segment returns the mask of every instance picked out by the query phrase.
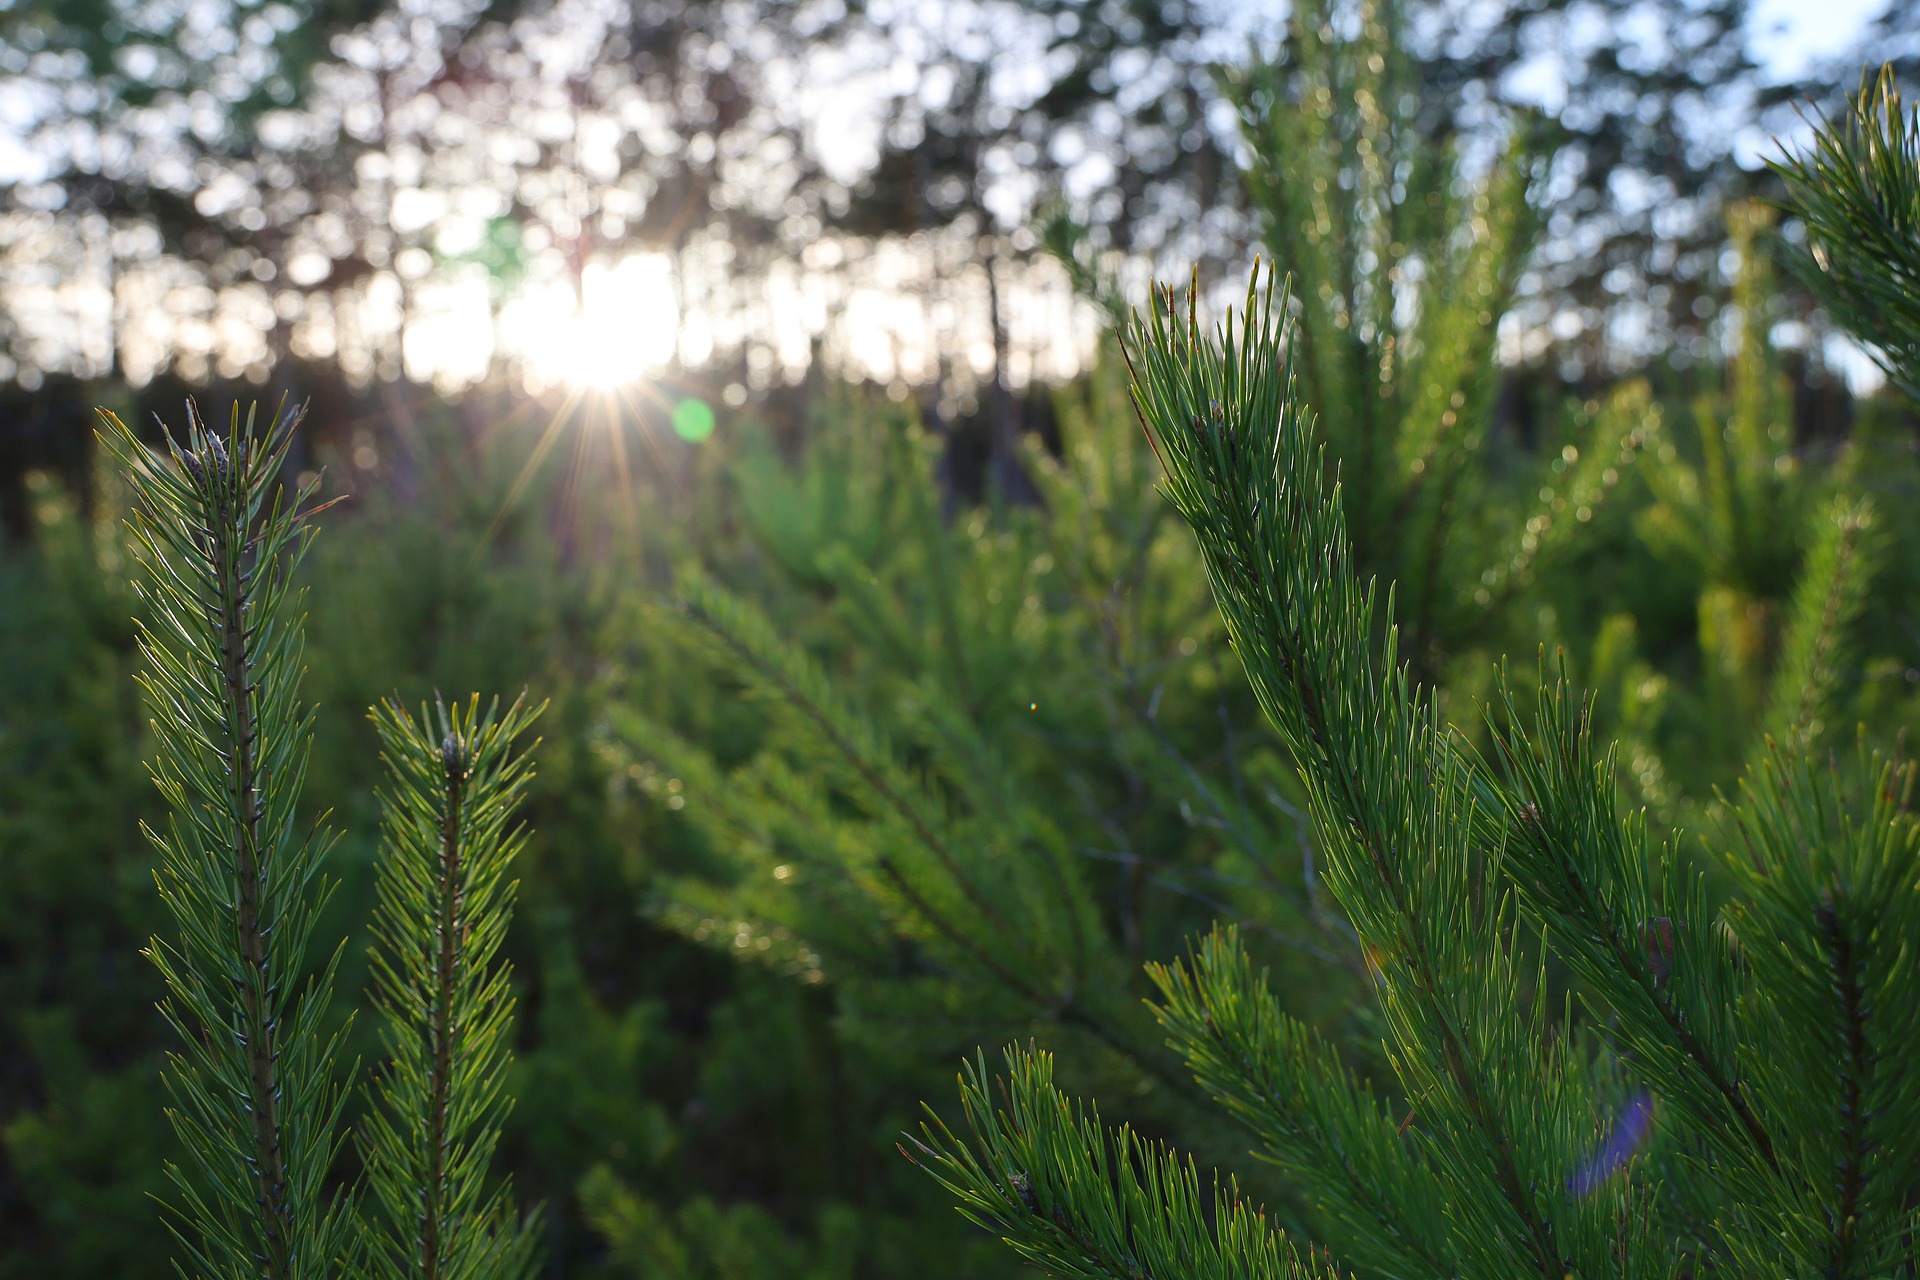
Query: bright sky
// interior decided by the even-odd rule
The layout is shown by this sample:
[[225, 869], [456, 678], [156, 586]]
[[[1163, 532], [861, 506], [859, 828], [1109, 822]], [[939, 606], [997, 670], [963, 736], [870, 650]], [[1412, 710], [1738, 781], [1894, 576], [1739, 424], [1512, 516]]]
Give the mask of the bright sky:
[[1779, 80], [1794, 78], [1821, 60], [1847, 53], [1866, 23], [1885, 10], [1886, 0], [1758, 0], [1749, 21], [1750, 41], [1757, 59]]

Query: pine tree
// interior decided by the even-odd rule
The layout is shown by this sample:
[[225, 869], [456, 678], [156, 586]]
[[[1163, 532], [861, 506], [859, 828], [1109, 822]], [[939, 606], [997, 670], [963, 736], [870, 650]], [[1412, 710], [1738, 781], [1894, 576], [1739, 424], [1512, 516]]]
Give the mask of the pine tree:
[[508, 825], [531, 771], [513, 745], [536, 713], [519, 703], [482, 712], [476, 695], [465, 708], [440, 706], [416, 719], [391, 701], [374, 710], [392, 780], [383, 800], [386, 846], [380, 865], [375, 914], [375, 1002], [386, 1021], [383, 1043], [390, 1060], [362, 1135], [369, 1185], [381, 1225], [368, 1273], [391, 1280], [518, 1280], [533, 1273], [537, 1235], [516, 1218], [507, 1190], [487, 1187], [486, 1176], [510, 1099], [505, 1093], [513, 1006], [507, 967], [495, 962], [509, 922], [515, 885], [504, 876], [525, 838]]
[[1774, 292], [1770, 210], [1748, 202], [1730, 210], [1730, 241], [1740, 260], [1731, 298], [1738, 325], [1724, 391], [1695, 398], [1691, 449], [1683, 454], [1664, 425], [1653, 431], [1640, 470], [1654, 501], [1636, 514], [1635, 531], [1658, 559], [1683, 570], [1697, 583], [1695, 638], [1702, 677], [1662, 733], [1621, 733], [1629, 791], [1663, 817], [1685, 821], [1685, 809], [1760, 760], [1770, 738], [1812, 749], [1844, 718], [1844, 673], [1852, 666], [1858, 621], [1883, 550], [1873, 503], [1860, 493], [1859, 454], [1848, 444], [1830, 466], [1810, 465], [1793, 433], [1791, 388], [1768, 334]]
[[1910, 397], [1920, 398], [1920, 106], [1906, 106], [1888, 63], [1874, 77], [1867, 72], [1842, 121], [1821, 127], [1810, 152], [1773, 163], [1773, 169], [1786, 183], [1789, 205], [1805, 222], [1809, 251], [1792, 259], [1796, 271], [1839, 325], [1867, 344], [1891, 380]]
[[[688, 572], [666, 621], [693, 640], [707, 698], [745, 686], [756, 730], [723, 747], [623, 705], [611, 717], [644, 785], [703, 837], [704, 859], [662, 880], [661, 916], [694, 938], [810, 983], [833, 983], [846, 1028], [938, 1054], [985, 1037], [1081, 1032], [1178, 1088], [1188, 1083], [1139, 1011], [1139, 965], [1217, 915], [1287, 953], [1287, 983], [1327, 1019], [1341, 1018], [1365, 975], [1342, 921], [1325, 907], [1321, 851], [1301, 820], [1305, 794], [1259, 735], [1239, 682], [1193, 671], [1221, 654], [1192, 547], [1160, 522], [1154, 462], [1108, 366], [1065, 403], [1064, 458], [1030, 460], [1047, 505], [1044, 518], [982, 512], [944, 528], [914, 439], [855, 402], [830, 405], [796, 474], [768, 452], [736, 467], [745, 518], [772, 572]], [[1593, 548], [1651, 449], [1670, 504], [1702, 474], [1667, 446], [1660, 403], [1638, 382], [1572, 414], [1565, 439], [1534, 455], [1493, 430], [1497, 329], [1537, 230], [1529, 195], [1541, 144], [1524, 135], [1485, 179], [1421, 138], [1398, 47], [1398, 9], [1385, 2], [1353, 28], [1308, 5], [1284, 60], [1235, 82], [1267, 236], [1309, 285], [1294, 312], [1295, 357], [1341, 410], [1326, 415], [1330, 455], [1345, 477], [1372, 467], [1371, 533], [1353, 553], [1361, 577], [1404, 575], [1392, 617], [1422, 636], [1408, 653], [1459, 711], [1491, 693], [1492, 655], [1555, 604], [1595, 618], [1610, 605], [1567, 569]], [[1759, 497], [1790, 487], [1801, 503], [1791, 519], [1740, 525], [1786, 550], [1740, 583], [1770, 607], [1789, 597], [1728, 688], [1795, 682], [1794, 724], [1832, 724], [1835, 684], [1871, 561], [1865, 513], [1834, 507], [1796, 595], [1798, 534], [1816, 521], [1816, 481], [1760, 479]], [[1734, 717], [1654, 676], [1623, 616], [1567, 640], [1579, 661], [1606, 679], [1632, 792], [1681, 815], [1744, 762], [1783, 695]], [[1778, 370], [1764, 341], [1743, 348], [1732, 427], [1772, 475], [1781, 446], [1764, 396]], [[1062, 214], [1045, 235], [1085, 293], [1113, 313], [1118, 287]], [[1687, 569], [1708, 582], [1740, 545], [1724, 538]], [[1747, 485], [1747, 455], [1711, 474]], [[1680, 713], [1640, 694], [1664, 688]], [[1179, 907], [1143, 912], [1150, 894]], [[1705, 724], [1723, 753], [1700, 749]]]
[[[1153, 493], [1154, 461], [1132, 425], [1116, 360], [1092, 373], [1086, 404], [1070, 404], [1064, 459], [1029, 459], [1047, 508], [1043, 519], [982, 512], [955, 529], [942, 528], [907, 433], [878, 433], [856, 406], [836, 406], [797, 482], [771, 463], [740, 467], [746, 510], [771, 558], [814, 595], [783, 618], [769, 605], [786, 584], [689, 574], [671, 618], [695, 637], [708, 668], [775, 709], [756, 754], [731, 769], [655, 720], [618, 710], [615, 728], [716, 849], [719, 865], [668, 882], [666, 915], [691, 934], [820, 982], [830, 972], [880, 1024], [934, 1004], [952, 1025], [1076, 1025], [1141, 1063], [1166, 1063], [1133, 989], [1155, 927], [1136, 904], [1155, 891], [1183, 896], [1191, 913], [1223, 910], [1319, 969], [1330, 1008], [1352, 980], [1338, 924], [1323, 910], [1296, 789], [1261, 744], [1246, 693], [1208, 670], [1221, 656], [1194, 557]], [[1287, 61], [1233, 81], [1268, 236], [1313, 285], [1296, 327], [1327, 392], [1346, 406], [1337, 456], [1377, 476], [1365, 564], [1421, 584], [1410, 613], [1425, 667], [1446, 673], [1465, 622], [1523, 613], [1636, 461], [1655, 413], [1643, 388], [1620, 394], [1582, 424], [1575, 465], [1488, 450], [1497, 382], [1490, 355], [1537, 225], [1530, 196], [1543, 148], [1529, 135], [1478, 183], [1420, 134], [1391, 2], [1347, 34], [1323, 4], [1301, 11]], [[1111, 312], [1118, 291], [1063, 213], [1049, 220], [1045, 236], [1085, 292]], [[1356, 92], [1371, 105], [1330, 115], [1321, 109]], [[1194, 917], [1158, 926], [1167, 946]], [[1297, 847], [1307, 856], [1278, 866], [1272, 851]], [[1214, 832], [1223, 855], [1181, 827]], [[1225, 725], [1224, 765], [1209, 759]]]
[[[976, 1030], [1041, 1018], [1077, 1027], [1131, 1055], [1155, 1056], [1158, 1045], [1128, 988], [1136, 969], [1101, 916], [1096, 864], [1081, 851], [1071, 798], [1064, 814], [1027, 784], [1041, 745], [1091, 722], [1140, 733], [1131, 706], [1099, 704], [1100, 680], [1059, 678], [1089, 646], [1093, 612], [1061, 604], [1086, 564], [1027, 517], [1006, 530], [943, 525], [931, 460], [923, 442], [871, 417], [851, 419], [792, 482], [743, 468], [753, 518], [769, 526], [766, 543], [809, 592], [776, 618], [777, 584], [726, 585], [689, 567], [663, 620], [690, 642], [686, 658], [739, 682], [767, 709], [765, 746], [730, 769], [665, 725], [623, 706], [612, 713], [616, 729], [648, 765], [643, 774], [706, 834], [717, 864], [668, 880], [665, 919], [694, 937], [775, 967], [804, 983], [845, 983], [874, 1034], [944, 1024]], [[1112, 507], [1095, 509], [1077, 489], [1095, 477], [1034, 459], [1034, 472], [1053, 510], [1086, 540], [1085, 555], [1155, 554], [1171, 533], [1149, 520], [1121, 547], [1111, 525], [1131, 518], [1128, 487], [1150, 497], [1147, 477], [1110, 473]], [[1089, 741], [1042, 765], [1067, 797], [1079, 785], [1086, 806], [1110, 804], [1112, 753]], [[1201, 614], [1204, 599], [1191, 591], [1158, 618], [1110, 620], [1113, 637], [1166, 652]], [[831, 675], [806, 641], [830, 639], [865, 660]], [[877, 483], [847, 487], [848, 474], [878, 475]]]
[[1437, 675], [1440, 659], [1567, 548], [1573, 510], [1603, 503], [1643, 444], [1650, 407], [1643, 397], [1618, 397], [1577, 444], [1589, 467], [1573, 472], [1542, 466], [1529, 486], [1488, 484], [1500, 370], [1494, 356], [1523, 271], [1540, 239], [1539, 186], [1555, 149], [1541, 121], [1517, 115], [1489, 172], [1474, 177], [1454, 140], [1432, 136], [1400, 0], [1368, 0], [1349, 9], [1318, 0], [1296, 7], [1280, 55], [1224, 77], [1250, 155], [1246, 181], [1269, 255], [1297, 281], [1296, 367], [1305, 396], [1324, 413], [1324, 442], [1345, 480], [1349, 525], [1359, 566], [1401, 584], [1397, 617], [1416, 668]]
[[332, 837], [297, 821], [313, 713], [299, 701], [303, 633], [296, 573], [314, 535], [311, 483], [288, 496], [278, 480], [299, 415], [286, 413], [261, 432], [235, 408], [224, 433], [208, 427], [190, 404], [187, 431], [158, 456], [109, 413], [106, 437], [134, 489], [133, 539], [143, 570], [142, 676], [159, 752], [152, 773], [174, 816], [168, 830], [148, 832], [162, 855], [157, 884], [181, 936], [147, 949], [168, 987], [162, 1012], [186, 1047], [170, 1059], [171, 1119], [190, 1164], [169, 1170], [178, 1197], [168, 1207], [184, 1274], [258, 1280], [359, 1276], [453, 1280], [509, 1280], [532, 1273], [536, 1240], [486, 1178], [503, 1110], [511, 1004], [507, 970], [494, 961], [511, 913], [512, 885], [502, 877], [520, 842], [508, 823], [528, 771], [511, 744], [532, 716], [519, 702], [503, 712], [443, 708], [429, 730], [392, 704], [375, 711], [393, 778], [383, 800], [387, 836], [376, 917], [376, 994], [390, 1054], [362, 1140], [374, 1212], [334, 1166], [347, 1141], [331, 991], [344, 940], [311, 976], [305, 971], [315, 920], [331, 891], [319, 866]]
[[304, 489], [287, 506], [275, 481], [298, 419], [288, 414], [257, 435], [250, 413], [243, 428], [236, 405], [225, 433], [210, 428], [192, 411], [183, 440], [167, 439], [170, 460], [155, 459], [119, 420], [103, 413], [108, 435], [136, 493], [132, 527], [149, 609], [140, 636], [143, 686], [161, 750], [152, 772], [174, 815], [169, 828], [147, 833], [162, 855], [157, 884], [181, 934], [177, 942], [154, 941], [147, 950], [167, 984], [163, 1013], [186, 1045], [169, 1063], [173, 1123], [192, 1161], [190, 1169], [170, 1169], [179, 1198], [169, 1207], [192, 1271], [208, 1275], [292, 1280], [332, 1276], [347, 1248], [350, 1212], [326, 1182], [343, 1137], [334, 1032], [325, 1021], [338, 948], [309, 982], [302, 971], [325, 886], [316, 879], [330, 836], [300, 828], [295, 811], [308, 750], [311, 713], [297, 701], [302, 641], [293, 573], [312, 540]]
[[[1215, 598], [1262, 707], [1288, 747], [1308, 792], [1328, 889], [1364, 951], [1383, 1015], [1392, 1080], [1360, 1080], [1278, 1004], [1229, 931], [1210, 938], [1183, 964], [1155, 968], [1160, 1022], [1201, 1083], [1243, 1121], [1317, 1209], [1316, 1230], [1340, 1261], [1360, 1274], [1565, 1277], [1699, 1273], [1876, 1276], [1913, 1266], [1920, 1178], [1920, 1076], [1905, 1049], [1920, 1032], [1920, 994], [1904, 943], [1920, 928], [1920, 834], [1908, 809], [1912, 768], [1864, 755], [1855, 768], [1817, 766], [1783, 742], [1754, 769], [1699, 855], [1677, 832], [1654, 836], [1624, 809], [1587, 703], [1564, 678], [1501, 700], [1489, 760], [1471, 750], [1411, 680], [1373, 584], [1358, 576], [1337, 480], [1295, 380], [1291, 325], [1272, 279], [1211, 337], [1167, 295], [1128, 331], [1140, 415], [1166, 469], [1166, 494], [1196, 534]], [[1032, 1140], [1067, 1109], [1038, 1058], [1013, 1051], [1005, 1104], [991, 1108], [977, 1073], [964, 1087], [970, 1142], [935, 1124], [924, 1131], [924, 1155], [969, 1212], [1034, 1257], [1058, 1238], [1118, 1231], [1117, 1246], [1078, 1272], [1124, 1277], [1158, 1240], [1200, 1238], [1209, 1230], [1189, 1199], [1127, 1191], [1155, 1165], [1129, 1151], [1089, 1166], [1072, 1143]]]

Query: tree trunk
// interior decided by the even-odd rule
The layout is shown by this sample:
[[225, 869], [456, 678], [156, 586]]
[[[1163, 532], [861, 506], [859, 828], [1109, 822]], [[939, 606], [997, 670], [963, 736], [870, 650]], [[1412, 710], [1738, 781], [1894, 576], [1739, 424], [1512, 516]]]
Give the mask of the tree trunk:
[[1003, 307], [999, 277], [1002, 260], [997, 253], [986, 262], [994, 351], [993, 382], [988, 401], [989, 451], [989, 477], [999, 499], [1013, 506], [1043, 506], [1043, 497], [1022, 462], [1019, 453], [1023, 418], [1008, 381], [1010, 336]]

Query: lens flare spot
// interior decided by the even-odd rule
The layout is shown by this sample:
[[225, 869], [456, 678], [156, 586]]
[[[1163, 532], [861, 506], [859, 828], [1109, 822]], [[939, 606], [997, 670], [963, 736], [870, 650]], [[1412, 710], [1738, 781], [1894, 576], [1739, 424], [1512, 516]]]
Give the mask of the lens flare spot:
[[1591, 1194], [1626, 1167], [1634, 1155], [1644, 1147], [1653, 1132], [1653, 1108], [1651, 1096], [1644, 1092], [1633, 1095], [1621, 1110], [1605, 1140], [1594, 1154], [1568, 1181], [1568, 1192], [1576, 1197]]
[[711, 436], [715, 430], [716, 420], [712, 407], [702, 399], [690, 398], [681, 401], [675, 406], [672, 417], [672, 427], [676, 434], [690, 442], [700, 442]]

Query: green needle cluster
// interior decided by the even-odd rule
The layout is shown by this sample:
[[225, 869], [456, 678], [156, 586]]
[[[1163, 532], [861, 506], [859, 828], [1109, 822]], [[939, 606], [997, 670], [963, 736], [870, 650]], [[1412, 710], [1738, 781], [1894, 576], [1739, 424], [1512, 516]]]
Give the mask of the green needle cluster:
[[294, 572], [313, 534], [301, 511], [310, 489], [284, 502], [276, 480], [297, 420], [287, 415], [258, 435], [236, 408], [226, 432], [216, 431], [191, 412], [184, 437], [167, 439], [168, 458], [154, 457], [118, 419], [104, 414], [105, 438], [126, 471], [137, 501], [131, 523], [147, 607], [139, 638], [145, 669], [140, 677], [159, 745], [152, 774], [173, 812], [170, 825], [147, 833], [160, 852], [157, 886], [180, 934], [147, 949], [167, 985], [163, 1012], [184, 1043], [170, 1061], [171, 1119], [188, 1153], [188, 1167], [170, 1169], [178, 1197], [169, 1207], [191, 1273], [286, 1280], [334, 1275], [348, 1238], [342, 1200], [328, 1191], [327, 1174], [342, 1143], [334, 1038], [325, 1021], [338, 947], [314, 976], [304, 971], [316, 914], [327, 893], [317, 869], [332, 836], [298, 825], [295, 810], [308, 757], [311, 714], [297, 699], [303, 637]]
[[369, 1274], [394, 1280], [506, 1280], [531, 1274], [535, 1236], [518, 1218], [506, 1190], [487, 1187], [486, 1174], [510, 1100], [504, 1093], [513, 1008], [508, 967], [496, 961], [509, 921], [515, 885], [504, 877], [525, 836], [508, 824], [531, 770], [512, 744], [537, 713], [520, 703], [482, 711], [477, 696], [465, 708], [440, 705], [416, 719], [394, 702], [373, 711], [391, 777], [383, 798], [385, 828], [374, 921], [374, 1001], [385, 1020], [383, 1043], [391, 1064], [375, 1090], [376, 1105], [362, 1134], [371, 1196], [384, 1223]]
[[497, 958], [511, 916], [513, 886], [504, 875], [525, 837], [511, 821], [530, 772], [513, 743], [538, 712], [517, 701], [504, 711], [472, 701], [414, 719], [395, 703], [374, 709], [389, 771], [374, 928], [374, 997], [387, 1054], [359, 1140], [365, 1183], [347, 1182], [335, 1166], [348, 1140], [330, 994], [344, 940], [313, 971], [308, 961], [315, 921], [331, 890], [318, 868], [333, 837], [296, 819], [311, 739], [312, 712], [298, 701], [303, 635], [295, 573], [313, 538], [311, 485], [286, 498], [278, 481], [299, 415], [284, 415], [262, 432], [235, 410], [225, 432], [210, 429], [190, 406], [187, 431], [154, 454], [119, 419], [103, 414], [107, 441], [134, 488], [133, 541], [143, 568], [142, 683], [153, 718], [156, 780], [173, 813], [168, 827], [148, 833], [160, 852], [159, 890], [180, 934], [148, 948], [168, 990], [162, 1010], [185, 1046], [170, 1058], [171, 1118], [188, 1160], [170, 1169], [177, 1196], [166, 1208], [183, 1253], [175, 1262], [182, 1275], [236, 1279], [503, 1280], [532, 1274], [537, 1236], [487, 1174], [505, 1112], [512, 1002], [508, 970]]
[[934, 1176], [960, 1200], [961, 1213], [986, 1230], [1002, 1233], [1026, 1260], [1053, 1276], [1148, 1278], [1174, 1275], [1195, 1280], [1313, 1280], [1330, 1275], [1314, 1252], [1301, 1253], [1228, 1183], [1204, 1198], [1194, 1164], [1124, 1128], [1109, 1133], [1095, 1112], [1072, 1102], [1054, 1087], [1049, 1053], [1010, 1053], [1001, 1109], [994, 1106], [984, 1060], [968, 1064], [960, 1081], [967, 1126], [979, 1154], [934, 1118], [913, 1146], [931, 1159]]
[[1907, 394], [1920, 399], [1920, 106], [1905, 105], [1889, 63], [1876, 76], [1865, 77], [1841, 121], [1820, 129], [1808, 154], [1788, 157], [1771, 165], [1787, 186], [1789, 206], [1806, 224], [1810, 252], [1793, 259], [1794, 268], [1837, 323], [1870, 345], [1889, 378]]

